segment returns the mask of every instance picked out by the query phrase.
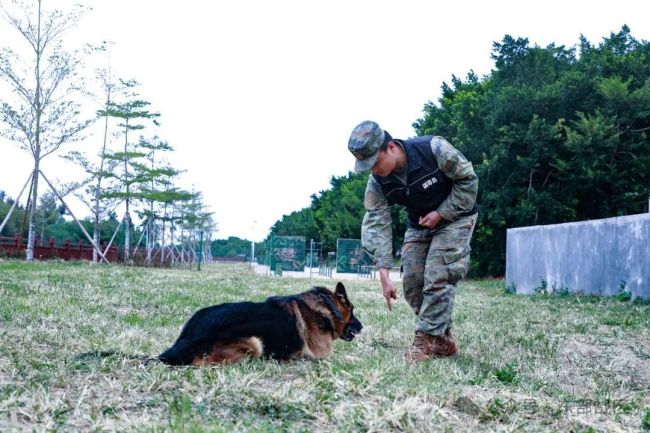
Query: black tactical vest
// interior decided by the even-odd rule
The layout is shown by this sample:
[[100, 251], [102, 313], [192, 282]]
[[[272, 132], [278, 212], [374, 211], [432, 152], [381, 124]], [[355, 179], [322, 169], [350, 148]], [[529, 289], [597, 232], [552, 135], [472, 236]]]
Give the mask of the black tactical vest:
[[[418, 223], [419, 218], [438, 208], [449, 195], [452, 187], [452, 181], [439, 170], [438, 165], [430, 144], [433, 136], [425, 136], [401, 141], [407, 158], [407, 183], [405, 187], [394, 173], [384, 177], [372, 174], [380, 185], [387, 200], [390, 205], [396, 204], [404, 206], [407, 211], [410, 227], [421, 228]], [[470, 215], [476, 212], [476, 206], [465, 214]]]

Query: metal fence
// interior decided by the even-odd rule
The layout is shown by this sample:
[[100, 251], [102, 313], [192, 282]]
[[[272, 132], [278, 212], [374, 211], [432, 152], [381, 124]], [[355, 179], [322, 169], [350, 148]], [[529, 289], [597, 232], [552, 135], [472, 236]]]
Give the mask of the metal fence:
[[[200, 252], [186, 249], [179, 250], [176, 246], [161, 248], [153, 248], [149, 252], [145, 249], [133, 249], [130, 254], [129, 265], [167, 267], [173, 266], [194, 265], [199, 259]], [[74, 243], [68, 240], [58, 242], [52, 238], [45, 243], [35, 242], [34, 249], [34, 259], [41, 260], [59, 259], [66, 260], [86, 260], [91, 261], [93, 257], [93, 247], [82, 240]], [[20, 237], [0, 237], [0, 257], [19, 258], [24, 258], [27, 245], [27, 239]], [[99, 247], [108, 261], [112, 263], [122, 263], [124, 259], [124, 246], [115, 244], [109, 246], [103, 243]], [[204, 255], [200, 260], [204, 262], [211, 261], [209, 256]]]
[[305, 262], [305, 265], [310, 268], [317, 268], [321, 266], [322, 244], [319, 242], [315, 242], [314, 240], [310, 240], [309, 244], [307, 246]]
[[324, 259], [319, 267], [319, 275], [331, 278], [333, 273], [333, 271], [336, 266], [336, 252], [328, 252], [325, 259]]
[[278, 236], [270, 238], [269, 255], [268, 261], [271, 271], [278, 273], [285, 271], [304, 271], [305, 265], [305, 255], [306, 257], [305, 246], [306, 238], [302, 236]]
[[337, 273], [360, 273], [363, 267], [371, 265], [372, 262], [368, 254], [363, 250], [360, 239], [349, 239], [339, 238], [337, 241], [336, 264], [336, 269]]
[[[82, 241], [74, 242], [67, 240], [58, 243], [53, 239], [49, 239], [46, 243], [35, 242], [34, 249], [34, 258], [40, 260], [54, 259], [71, 260], [92, 260], [93, 254], [93, 247]], [[26, 247], [27, 249], [27, 239], [18, 236], [13, 237], [0, 237], [0, 256], [15, 258], [24, 258]], [[99, 246], [105, 253], [105, 257], [111, 262], [117, 261], [121, 253], [119, 246], [114, 245], [107, 249], [107, 245], [103, 244]]]

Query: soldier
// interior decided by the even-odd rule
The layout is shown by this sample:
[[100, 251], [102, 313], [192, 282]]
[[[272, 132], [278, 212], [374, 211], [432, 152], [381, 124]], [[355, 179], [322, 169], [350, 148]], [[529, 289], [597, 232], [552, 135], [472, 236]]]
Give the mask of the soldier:
[[456, 285], [467, 273], [470, 255], [470, 241], [477, 218], [476, 202], [478, 179], [470, 162], [443, 138], [438, 136], [427, 136], [404, 140], [394, 139], [375, 122], [365, 120], [353, 129], [347, 147], [356, 158], [355, 171], [373, 170], [368, 180], [364, 202], [366, 212], [362, 225], [362, 244], [374, 260], [379, 271], [381, 284], [388, 308], [392, 311], [392, 299], [396, 299], [396, 289], [389, 276], [392, 260], [392, 224], [389, 205], [397, 204], [405, 206], [408, 216], [408, 225], [402, 250], [404, 296], [416, 315], [415, 336], [412, 346], [404, 355], [406, 362], [419, 362], [437, 356], [452, 356], [458, 352], [452, 333], [452, 314]]

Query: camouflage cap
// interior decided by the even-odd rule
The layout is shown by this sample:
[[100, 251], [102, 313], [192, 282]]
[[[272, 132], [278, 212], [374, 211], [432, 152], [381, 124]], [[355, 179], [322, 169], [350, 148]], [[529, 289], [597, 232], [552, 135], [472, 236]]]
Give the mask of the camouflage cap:
[[377, 160], [379, 149], [384, 142], [385, 134], [376, 122], [370, 121], [364, 121], [355, 127], [350, 136], [348, 143], [348, 149], [354, 155], [357, 160], [355, 164], [355, 171], [360, 172], [366, 171], [371, 169]]

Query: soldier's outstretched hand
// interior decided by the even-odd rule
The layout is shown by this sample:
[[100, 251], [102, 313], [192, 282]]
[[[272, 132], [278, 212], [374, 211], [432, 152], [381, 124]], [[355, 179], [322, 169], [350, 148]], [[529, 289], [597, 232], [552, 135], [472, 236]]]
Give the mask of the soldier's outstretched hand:
[[388, 310], [392, 312], [392, 300], [397, 298], [397, 293], [396, 289], [389, 276], [389, 269], [383, 268], [379, 270], [381, 285], [382, 285], [383, 295], [386, 300]]
[[383, 295], [386, 299], [387, 305], [389, 311], [392, 311], [392, 301], [393, 299], [397, 299], [396, 289], [392, 283], [391, 281], [390, 286], [391, 287], [383, 287]]

